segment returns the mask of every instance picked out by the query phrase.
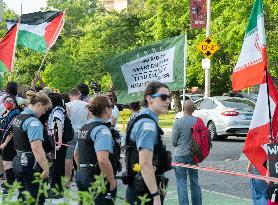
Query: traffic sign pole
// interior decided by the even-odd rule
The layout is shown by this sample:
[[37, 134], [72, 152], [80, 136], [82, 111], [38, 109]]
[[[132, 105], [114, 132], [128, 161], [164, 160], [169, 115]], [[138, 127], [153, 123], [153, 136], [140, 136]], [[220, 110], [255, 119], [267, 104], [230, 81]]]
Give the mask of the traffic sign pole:
[[[210, 67], [209, 65], [208, 69], [205, 69], [205, 97], [209, 97], [210, 95]], [[206, 37], [209, 37], [210, 35], [210, 29], [211, 13], [211, 0], [207, 0], [207, 16], [206, 33]]]

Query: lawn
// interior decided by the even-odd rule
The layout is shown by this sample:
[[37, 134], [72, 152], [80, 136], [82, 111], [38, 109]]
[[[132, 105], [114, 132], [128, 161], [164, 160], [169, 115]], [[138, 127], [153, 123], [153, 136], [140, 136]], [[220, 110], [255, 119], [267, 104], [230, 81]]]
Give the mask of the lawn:
[[[159, 123], [158, 123], [160, 127], [165, 128], [172, 128], [174, 120], [174, 115], [175, 115], [174, 111], [170, 111], [166, 114], [160, 115], [159, 118]], [[125, 120], [125, 123], [131, 114], [131, 111], [128, 109], [124, 109], [124, 110], [120, 112], [120, 115], [118, 120], [118, 124], [122, 125]]]

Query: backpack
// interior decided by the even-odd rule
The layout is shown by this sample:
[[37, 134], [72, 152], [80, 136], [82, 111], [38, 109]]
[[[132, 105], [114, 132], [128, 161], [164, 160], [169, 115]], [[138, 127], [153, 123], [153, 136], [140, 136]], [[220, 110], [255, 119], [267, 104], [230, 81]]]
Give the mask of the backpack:
[[73, 129], [71, 121], [67, 115], [65, 113], [64, 128], [62, 138], [63, 143], [67, 143], [73, 139], [74, 137], [74, 129]]
[[193, 156], [193, 162], [198, 163], [202, 162], [209, 154], [210, 149], [212, 146], [211, 142], [210, 133], [208, 129], [201, 118], [197, 118], [197, 120], [196, 122], [191, 129], [192, 137], [192, 146], [191, 148]]
[[[64, 128], [62, 138], [62, 142], [66, 144], [67, 143], [73, 139], [74, 137], [74, 130], [72, 126], [71, 120], [70, 119], [63, 110], [64, 117], [65, 117], [64, 122]], [[62, 112], [62, 109], [57, 108], [59, 109], [56, 110], [61, 110]]]
[[[159, 137], [158, 140], [158, 144], [156, 145], [160, 145], [159, 150], [159, 158], [163, 160], [159, 163], [159, 167], [158, 170], [162, 170], [163, 173], [168, 171], [172, 169], [171, 163], [172, 161], [172, 157], [171, 152], [166, 149], [166, 145], [164, 144], [162, 140], [162, 136], [164, 133], [162, 129], [160, 128], [156, 122], [150, 115], [146, 114], [137, 114], [139, 115], [135, 115], [130, 121], [129, 125], [127, 126], [126, 133], [126, 139], [125, 143], [126, 147], [126, 154], [125, 152], [126, 158], [126, 163], [127, 169], [130, 169], [130, 163], [132, 156], [130, 156], [131, 151], [130, 140], [131, 142], [130, 135], [131, 137], [131, 132], [135, 123], [141, 119], [143, 119], [145, 118], [153, 120], [156, 124], [158, 132]], [[153, 158], [155, 156], [155, 152], [154, 151], [154, 155]]]
[[112, 123], [105, 123], [105, 126], [107, 126], [111, 132], [113, 141], [113, 156], [114, 166], [113, 166], [115, 173], [117, 172], [121, 172], [122, 170], [122, 166], [120, 161], [121, 157], [121, 148], [120, 141], [121, 137], [120, 132], [113, 128], [115, 127], [110, 124]]

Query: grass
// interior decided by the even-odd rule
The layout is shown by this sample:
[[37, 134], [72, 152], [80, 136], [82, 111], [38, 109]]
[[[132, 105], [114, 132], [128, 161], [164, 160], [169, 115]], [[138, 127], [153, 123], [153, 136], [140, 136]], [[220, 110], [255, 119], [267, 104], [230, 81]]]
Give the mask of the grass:
[[[174, 120], [175, 113], [173, 112], [175, 111], [170, 111], [166, 114], [160, 115], [159, 118], [159, 123], [158, 123], [161, 128], [172, 128]], [[124, 109], [124, 110], [120, 112], [120, 115], [118, 120], [118, 124], [123, 125], [124, 122], [127, 122], [128, 119], [131, 115], [131, 111], [128, 109]]]

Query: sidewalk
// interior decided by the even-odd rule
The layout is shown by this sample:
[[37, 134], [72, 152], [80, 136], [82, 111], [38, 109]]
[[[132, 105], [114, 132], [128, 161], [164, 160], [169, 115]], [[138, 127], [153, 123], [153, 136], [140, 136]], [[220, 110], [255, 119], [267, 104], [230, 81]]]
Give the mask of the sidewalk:
[[[203, 204], [206, 205], [252, 205], [252, 201], [249, 199], [242, 198], [234, 196], [216, 192], [214, 192], [207, 190], [202, 190]], [[176, 192], [176, 187], [172, 186], [169, 186], [167, 190], [166, 199], [165, 197], [164, 205], [179, 205], [178, 201], [177, 190]], [[118, 196], [120, 197], [124, 197], [124, 192], [123, 187], [120, 187], [118, 191]], [[123, 204], [123, 201], [119, 199], [116, 200], [116, 205], [120, 205]], [[190, 199], [190, 194], [189, 197]]]
[[[214, 192], [207, 190], [202, 190], [203, 198], [203, 204], [206, 205], [252, 205], [251, 199], [247, 199], [234, 196], [216, 192]], [[164, 205], [178, 205], [178, 198], [176, 188], [175, 186], [169, 186], [167, 190], [166, 199], [165, 197]], [[117, 196], [120, 197], [116, 199], [116, 205], [123, 205], [124, 203], [123, 199], [121, 199], [125, 197], [125, 186], [121, 184], [118, 188], [118, 192]], [[51, 200], [46, 200], [45, 204], [50, 205], [54, 205], [61, 204], [65, 202], [65, 199], [55, 199]], [[72, 191], [72, 195], [76, 195], [77, 186], [73, 186]], [[72, 202], [69, 204], [74, 205], [78, 205], [78, 203], [76, 202]], [[17, 193], [16, 193], [12, 201], [16, 201], [16, 199]], [[0, 200], [0, 205], [1, 203], [1, 198]], [[190, 194], [189, 197], [190, 199]]]

